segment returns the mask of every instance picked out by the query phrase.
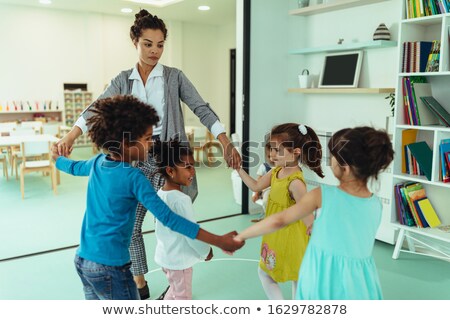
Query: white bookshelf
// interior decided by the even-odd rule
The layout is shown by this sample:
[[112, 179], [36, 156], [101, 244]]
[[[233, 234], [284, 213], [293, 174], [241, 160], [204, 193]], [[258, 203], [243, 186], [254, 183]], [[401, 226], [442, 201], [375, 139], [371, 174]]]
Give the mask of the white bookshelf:
[[[431, 85], [432, 89], [432, 94], [450, 113], [450, 56], [449, 52], [450, 30], [450, 14], [444, 14], [417, 18], [400, 20], [399, 29], [399, 45], [397, 87], [395, 115], [394, 147], [396, 155], [394, 159], [392, 193], [395, 185], [402, 182], [420, 182], [425, 189], [427, 195], [443, 225], [450, 225], [450, 183], [443, 183], [440, 176], [439, 153], [439, 145], [441, 140], [450, 138], [450, 128], [436, 125], [432, 126], [420, 126], [408, 125], [404, 115], [402, 84], [403, 77], [412, 76], [424, 76]], [[393, 255], [394, 260], [398, 258], [401, 252], [406, 252], [439, 258], [450, 261], [450, 233], [434, 228], [422, 228], [405, 226], [398, 223], [397, 216], [396, 202], [392, 200], [391, 209], [391, 221], [394, 228], [398, 229], [399, 233]], [[433, 152], [431, 181], [424, 176], [407, 174], [402, 172], [402, 132], [409, 129], [418, 129], [417, 141], [426, 141]], [[411, 41], [432, 41], [441, 40], [441, 48], [438, 72], [428, 72], [406, 73], [402, 72], [403, 43]], [[405, 3], [403, 3], [403, 17], [405, 17]]]

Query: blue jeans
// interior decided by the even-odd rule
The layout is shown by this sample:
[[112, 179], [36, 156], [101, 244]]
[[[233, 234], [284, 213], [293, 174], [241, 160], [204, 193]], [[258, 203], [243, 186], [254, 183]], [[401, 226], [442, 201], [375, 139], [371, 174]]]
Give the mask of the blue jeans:
[[74, 261], [77, 272], [83, 284], [83, 288], [86, 300], [138, 300], [140, 299], [137, 287], [134, 281], [130, 270], [131, 262], [122, 266], [110, 266], [99, 264], [89, 260], [84, 259], [76, 255]]

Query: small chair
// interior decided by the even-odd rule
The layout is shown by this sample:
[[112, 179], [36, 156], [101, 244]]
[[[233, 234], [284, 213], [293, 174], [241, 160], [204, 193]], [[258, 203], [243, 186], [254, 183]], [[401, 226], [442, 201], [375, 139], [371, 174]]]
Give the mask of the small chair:
[[[56, 194], [56, 176], [55, 167], [53, 164], [51, 157], [51, 141], [32, 141], [28, 142], [22, 142], [21, 148], [22, 150], [22, 162], [20, 165], [20, 190], [22, 194], [22, 200], [25, 195], [25, 181], [24, 176], [26, 173], [40, 171], [44, 173], [46, 172], [50, 173], [50, 177], [52, 184], [53, 193]], [[48, 154], [47, 160], [27, 160], [27, 157], [31, 154]]]
[[[193, 149], [195, 153], [195, 161], [199, 163], [199, 152], [202, 151], [206, 153], [207, 159], [207, 164], [209, 167], [214, 160], [214, 158], [213, 148], [221, 149], [221, 145], [217, 140], [216, 142], [214, 136], [208, 129], [204, 129], [206, 130], [204, 141], [199, 140], [201, 141], [194, 142], [194, 146]], [[195, 136], [194, 139], [195, 141]]]
[[[11, 172], [11, 176], [13, 176], [15, 170], [16, 176], [16, 180], [18, 180], [18, 174], [17, 176], [18, 167], [17, 163], [19, 162], [22, 157], [22, 152], [19, 146], [12, 146], [10, 149], [10, 158]], [[12, 136], [29, 136], [36, 135], [36, 131], [33, 127], [29, 126], [21, 127], [23, 126], [21, 126], [10, 132], [11, 137]], [[29, 154], [29, 157], [40, 157], [41, 155], [42, 154], [38, 154], [34, 155]]]
[[[52, 161], [51, 156], [51, 142], [45, 141], [40, 141], [38, 142], [22, 142], [21, 146], [22, 156], [22, 162], [20, 165], [20, 180], [22, 199], [24, 198], [24, 176], [26, 173], [40, 171], [45, 173], [46, 172], [50, 173], [50, 176], [53, 190], [55, 195], [57, 194], [57, 185], [55, 167]], [[30, 154], [48, 154], [47, 160], [27, 160], [27, 156]]]
[[6, 155], [2, 153], [0, 153], [0, 163], [2, 163], [3, 171], [3, 176], [5, 176], [7, 181], [8, 181], [8, 170], [7, 166]]

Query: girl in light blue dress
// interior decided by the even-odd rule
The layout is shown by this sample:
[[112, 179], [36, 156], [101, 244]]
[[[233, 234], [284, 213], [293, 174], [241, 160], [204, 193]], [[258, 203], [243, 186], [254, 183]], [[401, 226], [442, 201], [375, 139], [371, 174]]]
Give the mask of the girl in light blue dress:
[[285, 210], [269, 217], [243, 231], [235, 238], [242, 240], [273, 232], [293, 222], [303, 218], [315, 210], [317, 212], [310, 241], [302, 262], [299, 273], [298, 289], [296, 295], [296, 299], [325, 300], [368, 299], [383, 299], [377, 271], [372, 255], [376, 232], [381, 220], [382, 206], [380, 200], [368, 190], [367, 183], [370, 178], [377, 178], [378, 174], [389, 165], [393, 158], [392, 144], [387, 134], [369, 127], [352, 128], [342, 129], [334, 134], [328, 145], [331, 155], [331, 170], [339, 182], [338, 186], [322, 186], [311, 191], [302, 197], [299, 202]]

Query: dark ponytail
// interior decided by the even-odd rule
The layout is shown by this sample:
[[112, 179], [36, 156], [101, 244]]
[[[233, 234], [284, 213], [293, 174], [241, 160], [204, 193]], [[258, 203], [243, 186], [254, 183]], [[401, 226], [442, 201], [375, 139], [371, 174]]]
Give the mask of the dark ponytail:
[[357, 178], [365, 182], [373, 176], [376, 180], [380, 171], [386, 169], [393, 160], [394, 153], [390, 139], [386, 132], [369, 127], [358, 127], [353, 129], [349, 128], [343, 129], [335, 133], [329, 142], [328, 147], [331, 153], [340, 165], [349, 165]]
[[163, 20], [158, 18], [156, 15], [154, 16], [144, 9], [141, 9], [135, 16], [135, 20], [133, 24], [130, 29], [130, 36], [133, 42], [137, 42], [139, 38], [142, 34], [143, 30], [148, 29], [161, 30], [164, 36], [165, 41], [167, 37], [167, 30], [165, 24]]
[[[318, 136], [311, 127], [294, 123], [286, 123], [274, 127], [271, 132], [271, 136], [279, 136], [283, 141], [282, 146], [290, 149], [301, 148], [301, 163], [305, 165], [310, 169], [316, 173], [319, 177], [323, 178], [324, 176], [321, 166], [322, 154], [322, 148]], [[304, 129], [303, 134], [300, 130], [300, 126], [303, 126]]]

